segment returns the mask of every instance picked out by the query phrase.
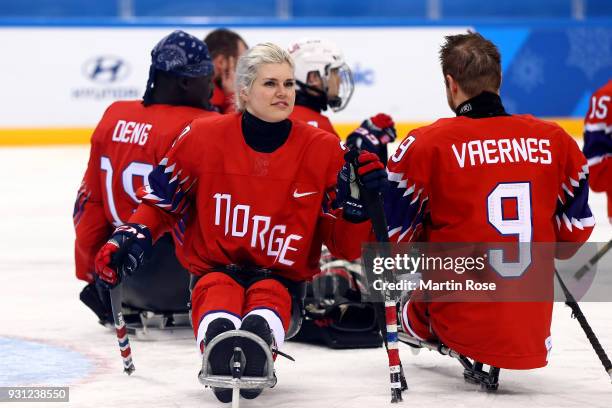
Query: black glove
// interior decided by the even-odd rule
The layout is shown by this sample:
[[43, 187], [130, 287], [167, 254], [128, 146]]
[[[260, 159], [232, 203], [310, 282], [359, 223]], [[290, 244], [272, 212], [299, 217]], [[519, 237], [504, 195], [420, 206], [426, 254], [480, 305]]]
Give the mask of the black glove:
[[123, 276], [130, 275], [136, 270], [150, 257], [152, 250], [152, 239], [151, 234], [146, 226], [138, 224], [126, 224], [117, 228], [111, 237], [97, 253], [95, 261], [95, 271], [100, 279], [102, 284], [112, 288], [119, 284]]
[[376, 154], [364, 151], [350, 150], [344, 157], [346, 162], [338, 175], [337, 186], [337, 200], [340, 206], [343, 207], [343, 216], [347, 221], [357, 223], [365, 221], [369, 218], [366, 210], [365, 205], [360, 196], [360, 188], [366, 189], [371, 194], [377, 194], [382, 193], [388, 182], [385, 167]]

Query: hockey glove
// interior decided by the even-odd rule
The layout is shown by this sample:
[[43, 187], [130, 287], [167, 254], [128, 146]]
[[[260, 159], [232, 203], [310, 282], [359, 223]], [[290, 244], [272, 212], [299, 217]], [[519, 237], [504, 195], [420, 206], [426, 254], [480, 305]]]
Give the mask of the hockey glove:
[[100, 279], [102, 285], [106, 285], [109, 289], [118, 285], [123, 277], [131, 274], [135, 271], [150, 257], [152, 250], [152, 239], [151, 234], [146, 226], [138, 224], [126, 224], [117, 228], [109, 240], [102, 247], [97, 253], [95, 261], [95, 267], [96, 273]]
[[375, 153], [379, 153], [380, 147], [392, 142], [396, 139], [396, 132], [393, 119], [388, 115], [380, 113], [362, 122], [360, 126], [347, 137], [347, 145], [350, 147], [355, 147]]
[[337, 200], [339, 205], [343, 207], [343, 216], [347, 221], [357, 223], [365, 221], [369, 218], [365, 206], [360, 196], [360, 188], [366, 189], [372, 194], [377, 194], [382, 193], [387, 184], [387, 174], [384, 166], [376, 154], [369, 152], [354, 149], [345, 154], [345, 163], [338, 176], [337, 187]]

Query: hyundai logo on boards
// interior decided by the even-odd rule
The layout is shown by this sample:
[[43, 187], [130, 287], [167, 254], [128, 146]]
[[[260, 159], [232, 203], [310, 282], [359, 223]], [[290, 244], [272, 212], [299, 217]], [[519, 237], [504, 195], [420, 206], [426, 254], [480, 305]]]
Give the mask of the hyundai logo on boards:
[[89, 84], [84, 86], [75, 87], [70, 90], [72, 98], [80, 100], [109, 101], [124, 99], [136, 99], [141, 97], [144, 90], [139, 86], [135, 86], [129, 83], [124, 83], [131, 73], [130, 64], [123, 58], [111, 55], [97, 55], [88, 59], [82, 64], [81, 69], [82, 74], [88, 80]]
[[118, 82], [126, 78], [129, 74], [129, 66], [126, 61], [119, 57], [106, 55], [108, 56], [98, 56], [88, 59], [83, 65], [83, 74], [92, 81], [103, 84], [109, 84]]

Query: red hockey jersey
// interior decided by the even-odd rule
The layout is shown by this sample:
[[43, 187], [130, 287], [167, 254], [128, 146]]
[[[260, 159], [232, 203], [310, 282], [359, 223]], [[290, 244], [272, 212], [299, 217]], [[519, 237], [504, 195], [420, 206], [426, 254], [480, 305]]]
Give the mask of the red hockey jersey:
[[337, 255], [347, 258], [360, 257], [361, 241], [367, 237], [371, 227], [370, 223], [350, 224], [339, 215], [328, 211], [328, 195], [335, 187], [337, 175], [343, 164], [343, 150], [338, 139], [328, 133], [294, 120], [287, 141], [273, 153], [259, 153], [246, 144], [241, 129], [241, 113], [197, 120], [184, 129], [174, 146], [151, 174], [150, 184], [140, 192], [143, 203], [129, 220], [150, 226], [155, 238], [183, 214], [189, 212], [189, 221], [185, 230], [183, 251], [190, 271], [195, 274], [203, 274], [215, 268], [229, 265], [254, 266], [273, 270], [280, 275], [296, 281], [306, 280], [319, 271], [320, 244], [325, 243]]
[[292, 113], [289, 118], [293, 120], [298, 120], [306, 123], [312, 126], [317, 128], [322, 129], [335, 135], [339, 138], [339, 137], [329, 119], [325, 116], [307, 107], [299, 105], [295, 105]]
[[[555, 124], [539, 120], [529, 115], [517, 115], [474, 119], [462, 116], [438, 120], [435, 124], [411, 131], [388, 162], [391, 188], [385, 202], [391, 241], [468, 242], [547, 242], [564, 241], [585, 242], [595, 223], [588, 205], [587, 163], [574, 140]], [[484, 363], [507, 368], [537, 368], [545, 365], [550, 342], [552, 302], [519, 302], [457, 303], [432, 302], [426, 305], [432, 331], [443, 342], [457, 351]], [[546, 280], [552, 285], [552, 268], [548, 269], [550, 279]]]
[[230, 94], [230, 95], [226, 94], [221, 88], [215, 85], [212, 96], [210, 102], [218, 111], [218, 112], [223, 114], [235, 112], [234, 103], [234, 95]]
[[608, 83], [594, 93], [591, 98], [591, 102], [589, 110], [585, 118], [584, 131], [584, 144], [583, 151], [588, 160], [590, 176], [589, 183], [593, 191], [602, 192], [606, 192], [608, 200], [608, 216], [612, 224], [612, 79]]
[[76, 274], [79, 279], [91, 281], [95, 254], [108, 238], [115, 227], [126, 222], [140, 202], [136, 195], [138, 188], [146, 183], [149, 174], [171, 146], [173, 140], [180, 131], [196, 117], [218, 114], [191, 107], [156, 104], [144, 107], [140, 100], [116, 102], [110, 105], [92, 135], [90, 156], [87, 169], [77, 196], [73, 216], [74, 225], [76, 233], [75, 248]]

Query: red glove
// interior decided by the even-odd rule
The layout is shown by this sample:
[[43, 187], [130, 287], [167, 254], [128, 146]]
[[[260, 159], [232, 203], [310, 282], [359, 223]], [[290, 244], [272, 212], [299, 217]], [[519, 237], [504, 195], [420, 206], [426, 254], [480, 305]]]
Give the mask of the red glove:
[[101, 248], [95, 258], [95, 271], [102, 283], [110, 289], [119, 284], [123, 276], [130, 275], [136, 271], [150, 256], [152, 251], [152, 240], [150, 232], [146, 226], [138, 224], [126, 224], [117, 228], [109, 240]]
[[394, 141], [396, 137], [395, 123], [392, 118], [388, 115], [383, 113], [379, 113], [368, 120], [374, 126], [369, 128], [370, 131], [377, 136], [377, 137], [382, 144], [386, 144]]
[[396, 139], [396, 132], [392, 118], [388, 115], [380, 113], [372, 117], [363, 121], [359, 128], [355, 129], [352, 133], [348, 135], [346, 143], [349, 148], [356, 147], [362, 150], [366, 150], [375, 153], [380, 154], [381, 148], [392, 142]]
[[[385, 167], [376, 154], [366, 151], [361, 151], [357, 158], [358, 165], [357, 172], [364, 185], [368, 188], [372, 190], [378, 190], [378, 187], [370, 188], [364, 179], [367, 179], [369, 175], [371, 175], [376, 172], [378, 176], [377, 178], [381, 178], [382, 175], [386, 181], [386, 172], [384, 172]], [[383, 170], [383, 172], [377, 171], [379, 170]]]
[[98, 276], [106, 285], [111, 288], [115, 286], [119, 283], [120, 278], [116, 267], [111, 267], [113, 255], [119, 250], [119, 246], [114, 242], [106, 242], [98, 252], [95, 258], [95, 271]]
[[[342, 169], [338, 175], [336, 200], [339, 205], [344, 208], [343, 215], [346, 220], [357, 223], [364, 221], [368, 218], [364, 202], [362, 202], [359, 192], [359, 187], [355, 188], [358, 181], [370, 192], [375, 194], [382, 193], [387, 185], [387, 175], [385, 167], [376, 154], [366, 151], [351, 150], [344, 155], [345, 163]], [[357, 177], [351, 177], [351, 168], [354, 168]]]

